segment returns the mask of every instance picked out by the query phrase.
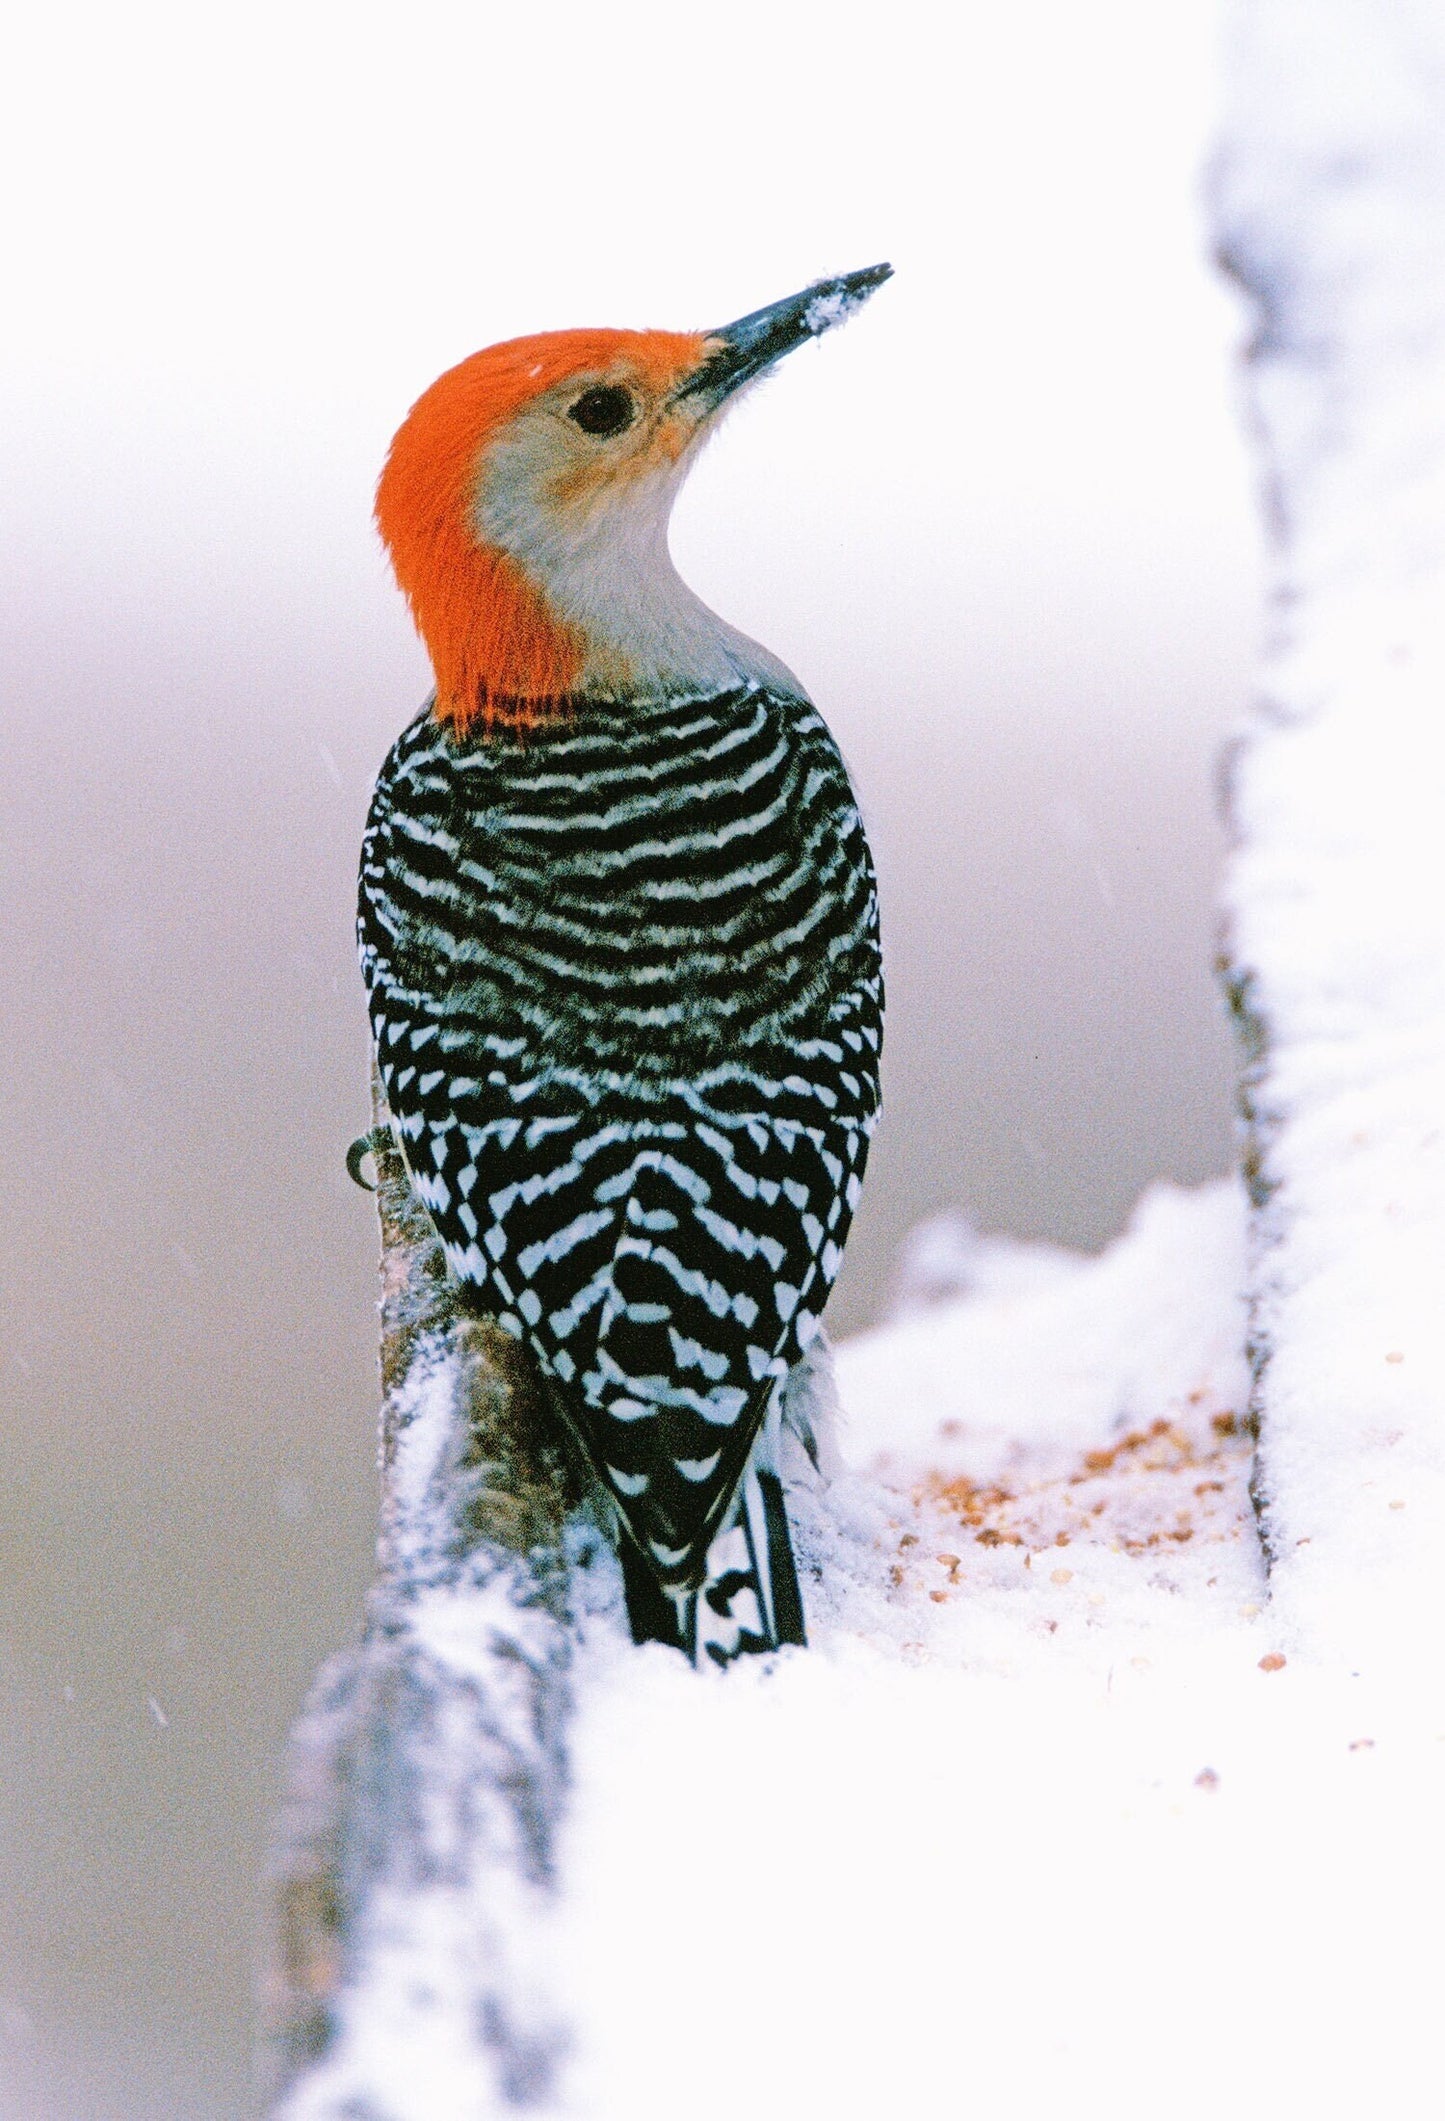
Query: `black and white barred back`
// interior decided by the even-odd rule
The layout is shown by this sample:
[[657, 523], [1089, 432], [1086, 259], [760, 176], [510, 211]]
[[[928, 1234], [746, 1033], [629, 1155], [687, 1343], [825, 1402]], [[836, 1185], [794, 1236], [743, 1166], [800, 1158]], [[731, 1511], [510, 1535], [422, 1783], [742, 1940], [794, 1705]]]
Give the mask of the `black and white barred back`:
[[873, 866], [846, 772], [827, 727], [808, 703], [749, 686], [706, 701], [581, 703], [539, 729], [458, 739], [426, 712], [398, 740], [379, 778], [363, 847], [358, 929], [380, 1067], [408, 1165], [458, 1280], [532, 1349], [618, 1518], [633, 1630], [718, 1657], [803, 1636], [775, 1453], [783, 1379], [806, 1353], [840, 1262], [878, 1108], [882, 988]]

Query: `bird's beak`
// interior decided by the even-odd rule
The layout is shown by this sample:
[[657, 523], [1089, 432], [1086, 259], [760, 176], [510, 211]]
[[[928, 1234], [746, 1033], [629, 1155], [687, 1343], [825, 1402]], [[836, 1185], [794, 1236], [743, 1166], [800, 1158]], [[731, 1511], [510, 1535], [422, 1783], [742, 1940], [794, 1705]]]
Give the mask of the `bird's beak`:
[[698, 414], [709, 413], [744, 384], [798, 346], [846, 320], [892, 273], [891, 265], [885, 263], [815, 283], [800, 293], [750, 314], [725, 327], [707, 334], [707, 357], [676, 392], [676, 401], [693, 401]]

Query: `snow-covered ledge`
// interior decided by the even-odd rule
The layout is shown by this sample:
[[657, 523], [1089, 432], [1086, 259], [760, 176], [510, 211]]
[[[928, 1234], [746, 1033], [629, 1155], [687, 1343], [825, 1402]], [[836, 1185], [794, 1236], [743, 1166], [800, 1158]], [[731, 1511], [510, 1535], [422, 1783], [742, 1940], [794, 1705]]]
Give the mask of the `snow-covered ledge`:
[[1411, 1637], [1406, 1617], [1434, 1607], [1445, 1543], [1445, 11], [1431, 0], [1249, 0], [1233, 17], [1223, 143], [1213, 181], [1220, 253], [1255, 311], [1247, 387], [1274, 541], [1271, 630], [1254, 712], [1233, 756], [1228, 799], [1235, 843], [1228, 888], [1227, 966], [1250, 1052], [1245, 1099], [1252, 1206], [1252, 1321], [1260, 1438], [1256, 1487], [1272, 1568], [1275, 1625], [1308, 1651], [1378, 1668]]

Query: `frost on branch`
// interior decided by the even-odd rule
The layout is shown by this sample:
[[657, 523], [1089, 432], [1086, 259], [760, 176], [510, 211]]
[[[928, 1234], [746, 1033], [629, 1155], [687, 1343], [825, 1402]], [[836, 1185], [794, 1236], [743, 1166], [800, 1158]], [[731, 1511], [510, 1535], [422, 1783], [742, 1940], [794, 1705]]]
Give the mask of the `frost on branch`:
[[377, 1156], [382, 1237], [382, 1510], [377, 1577], [362, 1643], [322, 1671], [292, 1738], [286, 1809], [272, 1874], [277, 1938], [265, 2003], [278, 2121], [463, 2121], [509, 2109], [549, 2110], [567, 2041], [546, 1968], [557, 1893], [556, 1840], [566, 1783], [573, 1608], [615, 1597], [610, 1559], [575, 1508], [576, 1501], [527, 1357], [498, 1327], [461, 1316], [433, 1233], [389, 1139]]
[[1234, 757], [1228, 973], [1250, 1051], [1244, 1102], [1253, 1205], [1253, 1334], [1260, 1436], [1257, 1481], [1278, 1614], [1306, 1645], [1357, 1663], [1388, 1652], [1405, 1615], [1434, 1603], [1445, 1515], [1445, 838], [1441, 823], [1445, 680], [1445, 15], [1419, 0], [1254, 0], [1237, 17], [1224, 148], [1215, 173], [1215, 219], [1222, 256], [1254, 308], [1249, 395], [1274, 539], [1272, 627], [1255, 710]]

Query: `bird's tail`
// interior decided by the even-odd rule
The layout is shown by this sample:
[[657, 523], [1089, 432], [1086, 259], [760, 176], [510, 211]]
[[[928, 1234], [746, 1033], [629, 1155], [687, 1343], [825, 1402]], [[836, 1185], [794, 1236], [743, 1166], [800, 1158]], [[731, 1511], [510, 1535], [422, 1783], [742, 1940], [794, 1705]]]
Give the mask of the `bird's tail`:
[[777, 1457], [778, 1415], [774, 1408], [751, 1453], [727, 1518], [709, 1547], [705, 1578], [696, 1591], [666, 1593], [629, 1540], [622, 1540], [622, 1562], [629, 1618], [635, 1642], [659, 1640], [682, 1650], [694, 1664], [727, 1666], [741, 1656], [806, 1643], [802, 1605]]

